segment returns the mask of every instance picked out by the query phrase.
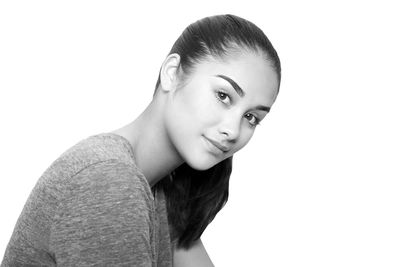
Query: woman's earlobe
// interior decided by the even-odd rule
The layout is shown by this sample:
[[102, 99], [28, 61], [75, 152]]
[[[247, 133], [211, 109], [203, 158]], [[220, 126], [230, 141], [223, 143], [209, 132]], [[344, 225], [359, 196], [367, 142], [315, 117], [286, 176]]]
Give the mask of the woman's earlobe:
[[179, 54], [174, 53], [169, 55], [168, 55], [166, 59], [164, 61], [161, 68], [160, 77], [161, 89], [165, 91], [169, 91], [174, 88], [173, 87], [177, 78], [178, 71], [180, 64], [180, 58]]

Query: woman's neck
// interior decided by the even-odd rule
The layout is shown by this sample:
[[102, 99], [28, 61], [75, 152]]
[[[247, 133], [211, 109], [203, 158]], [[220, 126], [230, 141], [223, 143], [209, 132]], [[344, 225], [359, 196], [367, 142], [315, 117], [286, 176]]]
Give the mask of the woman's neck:
[[162, 113], [163, 115], [161, 105], [156, 105], [155, 101], [152, 101], [146, 109], [132, 122], [127, 125], [112, 132], [126, 138], [132, 146], [136, 165], [146, 178], [151, 187], [157, 183], [160, 180], [182, 164], [183, 160], [169, 139], [164, 127]]

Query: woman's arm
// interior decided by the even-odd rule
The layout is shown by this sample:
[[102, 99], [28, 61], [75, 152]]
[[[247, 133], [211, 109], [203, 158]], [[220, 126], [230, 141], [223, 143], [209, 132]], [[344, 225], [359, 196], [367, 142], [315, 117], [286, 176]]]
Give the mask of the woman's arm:
[[173, 263], [173, 267], [215, 267], [208, 255], [204, 246], [200, 238], [193, 246], [186, 250], [182, 248], [178, 249], [175, 246], [174, 250]]

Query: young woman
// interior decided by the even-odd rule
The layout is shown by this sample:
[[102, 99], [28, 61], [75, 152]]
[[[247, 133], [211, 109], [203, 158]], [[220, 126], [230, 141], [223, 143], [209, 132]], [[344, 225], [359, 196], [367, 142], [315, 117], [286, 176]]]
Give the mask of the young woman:
[[43, 173], [31, 193], [19, 218], [6, 250], [2, 266], [94, 266], [213, 266], [200, 239], [203, 232], [228, 199], [228, 187], [233, 155], [248, 143], [261, 120], [267, 115], [276, 99], [279, 90], [281, 77], [280, 62], [277, 53], [264, 33], [251, 22], [233, 15], [221, 15], [204, 18], [188, 26], [177, 40], [162, 65], [151, 103], [135, 120], [125, 126], [110, 132], [97, 134], [84, 139], [66, 151]]

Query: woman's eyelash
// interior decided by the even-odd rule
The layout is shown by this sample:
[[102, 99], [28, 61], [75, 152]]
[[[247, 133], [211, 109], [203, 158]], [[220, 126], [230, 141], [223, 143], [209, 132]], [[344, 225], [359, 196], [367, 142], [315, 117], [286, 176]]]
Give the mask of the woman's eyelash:
[[260, 125], [260, 120], [255, 116], [251, 114], [249, 114], [255, 118], [255, 123], [252, 124], [253, 127], [254, 125], [254, 127], [258, 125]]
[[224, 103], [224, 102], [222, 101], [226, 99], [221, 99], [220, 95], [222, 95], [226, 96], [230, 99], [231, 99], [229, 94], [226, 93], [222, 91], [218, 91], [217, 93], [217, 97], [220, 101]]

